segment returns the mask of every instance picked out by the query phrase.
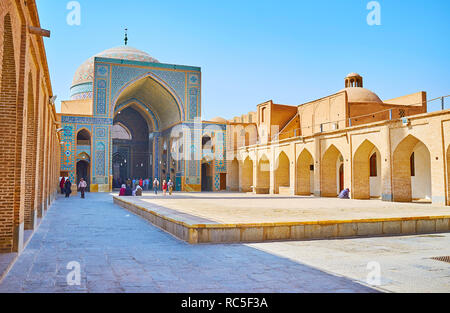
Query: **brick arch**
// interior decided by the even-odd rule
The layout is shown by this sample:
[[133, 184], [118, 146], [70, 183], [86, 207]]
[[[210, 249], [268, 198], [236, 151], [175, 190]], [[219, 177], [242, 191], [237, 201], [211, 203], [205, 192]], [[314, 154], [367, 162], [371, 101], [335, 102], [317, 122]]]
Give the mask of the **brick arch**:
[[90, 130], [85, 127], [83, 127], [77, 130], [75, 138], [77, 142], [77, 146], [78, 144], [78, 135], [81, 133], [86, 133], [88, 135], [89, 139], [89, 146], [92, 142], [92, 135]]
[[249, 192], [253, 191], [253, 161], [248, 155], [244, 162], [243, 161], [242, 174], [242, 191], [245, 192]]
[[264, 154], [263, 154], [259, 160], [257, 170], [257, 188], [256, 192], [259, 193], [268, 194], [270, 190], [270, 161], [268, 157]]
[[[430, 189], [431, 191], [431, 169], [430, 154], [429, 150], [424, 143], [414, 136], [412, 135], [407, 135], [397, 146], [393, 154], [393, 200], [397, 202], [412, 202], [413, 198], [412, 177], [411, 168], [412, 170], [411, 160], [412, 154], [420, 145], [424, 150], [428, 157], [428, 161], [421, 164], [420, 165], [424, 167], [423, 175], [414, 176], [416, 180], [422, 181], [429, 180]], [[417, 167], [418, 163], [416, 160], [415, 164]]]
[[[356, 199], [371, 199], [371, 189], [370, 166], [370, 159], [376, 152], [376, 160], [379, 161], [381, 156], [378, 148], [370, 141], [366, 139], [357, 149], [353, 157], [353, 176], [352, 197]], [[374, 179], [372, 183], [376, 183], [379, 181]], [[380, 186], [372, 186], [375, 187], [381, 188]], [[377, 167], [377, 173], [379, 170]]]
[[239, 191], [239, 175], [240, 177], [239, 168], [239, 162], [236, 157], [231, 163], [230, 180], [230, 187], [232, 191]]
[[[14, 156], [15, 150], [15, 140], [11, 140], [11, 132], [5, 130], [0, 132], [0, 141], [2, 145], [0, 152], [0, 165], [3, 171], [0, 177], [0, 191], [3, 196], [2, 205], [7, 209], [2, 212], [2, 217], [9, 223], [0, 223], [0, 233], [4, 234], [4, 239], [0, 244], [0, 252], [10, 252], [14, 249], [13, 244], [16, 237], [13, 227], [16, 222], [12, 223], [15, 217], [14, 210], [14, 199], [15, 183], [11, 181], [15, 176], [15, 160]], [[9, 13], [4, 16], [3, 23], [4, 27], [3, 34], [3, 46], [2, 69], [0, 87], [0, 125], [7, 125], [9, 129], [14, 128], [16, 124], [17, 84], [17, 79], [16, 64], [14, 52], [15, 50], [12, 29], [11, 17]]]
[[286, 153], [283, 150], [278, 156], [275, 165], [275, 193], [279, 193], [280, 186], [281, 187], [290, 187], [290, 162], [289, 158]]
[[81, 127], [83, 128], [78, 129], [76, 134], [75, 136], [75, 140], [78, 147], [78, 135], [82, 134], [83, 133], [87, 135], [88, 138], [89, 136], [89, 144], [88, 144], [85, 146], [89, 145], [89, 147], [92, 143], [92, 134], [90, 130], [85, 127]]
[[305, 148], [298, 157], [297, 162], [297, 173], [296, 177], [297, 185], [296, 195], [305, 195], [310, 196], [313, 192], [311, 189], [311, 166], [314, 166], [314, 160], [311, 153]]
[[32, 74], [31, 71], [28, 75], [27, 92], [26, 117], [26, 128], [25, 133], [26, 139], [25, 154], [26, 160], [25, 171], [25, 187], [27, 191], [25, 194], [24, 219], [25, 223], [24, 226], [26, 230], [30, 230], [34, 228], [34, 222], [35, 216], [34, 212], [35, 202], [35, 182], [36, 160], [36, 144], [35, 123], [36, 121], [34, 104], [35, 106]]
[[342, 153], [337, 149], [335, 145], [331, 145], [324, 154], [322, 158], [321, 175], [321, 195], [324, 197], [336, 197], [338, 193], [337, 190], [339, 186], [337, 181], [338, 177], [338, 173], [339, 169], [337, 165], [338, 161], [342, 157]]
[[449, 144], [447, 151], [446, 157], [447, 165], [447, 205], [449, 205], [450, 207], [450, 146]]

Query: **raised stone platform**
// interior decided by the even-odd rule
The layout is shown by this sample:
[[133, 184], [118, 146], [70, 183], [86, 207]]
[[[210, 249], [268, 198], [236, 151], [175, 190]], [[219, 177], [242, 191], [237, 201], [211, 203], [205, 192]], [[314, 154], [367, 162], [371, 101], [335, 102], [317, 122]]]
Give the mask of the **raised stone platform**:
[[142, 197], [114, 197], [114, 202], [124, 208], [146, 219], [156, 226], [191, 244], [210, 243], [256, 242], [283, 240], [301, 240], [390, 235], [405, 235], [444, 232], [450, 232], [450, 207], [441, 207], [427, 204], [383, 202], [379, 200], [342, 200], [330, 198], [297, 197], [277, 195], [258, 195], [238, 193], [178, 193], [171, 197], [155, 196], [147, 193]]

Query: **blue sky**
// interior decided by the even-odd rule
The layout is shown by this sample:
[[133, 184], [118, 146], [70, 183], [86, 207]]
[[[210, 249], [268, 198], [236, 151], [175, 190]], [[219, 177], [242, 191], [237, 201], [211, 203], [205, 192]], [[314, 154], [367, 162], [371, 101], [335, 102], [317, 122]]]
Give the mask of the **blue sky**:
[[[257, 104], [272, 99], [277, 103], [296, 105], [337, 92], [344, 87], [344, 77], [351, 72], [356, 72], [364, 76], [364, 86], [378, 94], [383, 100], [420, 91], [427, 91], [429, 99], [450, 94], [450, 0], [386, 0], [378, 1], [381, 6], [381, 26], [369, 26], [366, 21], [368, 0], [265, 1], [245, 0], [238, 1], [196, 0], [187, 1], [111, 0], [81, 0], [81, 26], [69, 26], [65, 20], [69, 12], [66, 8], [67, 0], [37, 0], [42, 27], [52, 31], [51, 38], [45, 41], [54, 92], [60, 101], [68, 99], [72, 78], [78, 66], [91, 56], [109, 48], [123, 45], [124, 27], [129, 28], [129, 45], [145, 51], [163, 63], [201, 66], [203, 75], [202, 95], [203, 119], [209, 119], [216, 116], [228, 118], [255, 110]], [[429, 104], [429, 111], [438, 110], [440, 102]], [[446, 106], [450, 109], [450, 98]]]

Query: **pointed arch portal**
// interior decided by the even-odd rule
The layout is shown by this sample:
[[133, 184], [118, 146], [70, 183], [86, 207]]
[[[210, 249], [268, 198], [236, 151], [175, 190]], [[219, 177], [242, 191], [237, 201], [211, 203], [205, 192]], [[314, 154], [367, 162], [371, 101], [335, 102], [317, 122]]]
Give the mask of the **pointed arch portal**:
[[424, 143], [412, 135], [408, 135], [405, 139], [402, 140], [395, 150], [393, 156], [393, 197], [395, 202], [411, 202], [414, 200], [431, 201], [432, 197], [431, 176], [431, 159], [429, 150]]
[[356, 199], [364, 199], [377, 198], [381, 197], [381, 157], [380, 152], [374, 144], [368, 140], [365, 140], [358, 148], [355, 153], [353, 160], [353, 185], [352, 196]]
[[340, 151], [332, 144], [324, 154], [322, 158], [321, 181], [321, 190], [322, 196], [327, 197], [336, 197], [339, 193], [339, 192], [345, 188], [344, 181], [344, 160], [342, 155]]
[[128, 179], [141, 179], [158, 177], [161, 181], [169, 178], [170, 173], [169, 168], [173, 167], [173, 162], [170, 158], [170, 142], [162, 142], [161, 137], [161, 132], [184, 120], [184, 111], [180, 100], [171, 87], [152, 73], [147, 73], [124, 85], [114, 98], [112, 138], [113, 142], [112, 157], [113, 187], [118, 188]]

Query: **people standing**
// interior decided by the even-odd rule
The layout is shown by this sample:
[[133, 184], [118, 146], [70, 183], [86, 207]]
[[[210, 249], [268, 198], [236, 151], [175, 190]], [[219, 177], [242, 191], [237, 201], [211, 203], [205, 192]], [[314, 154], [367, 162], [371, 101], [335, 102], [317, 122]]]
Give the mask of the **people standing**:
[[67, 181], [66, 179], [64, 187], [65, 191], [65, 197], [68, 198], [70, 197], [71, 191], [71, 187], [72, 185], [69, 178], [67, 178]]
[[173, 189], [174, 185], [171, 179], [169, 179], [168, 185], [169, 195], [171, 196], [173, 192]]
[[124, 184], [122, 184], [119, 194], [119, 196], [125, 196], [126, 189], [126, 185]]
[[142, 189], [143, 187], [143, 180], [141, 177], [139, 180], [139, 185]]
[[61, 194], [65, 194], [64, 193], [65, 177], [62, 177], [60, 182], [60, 186]]
[[155, 195], [157, 195], [158, 190], [159, 186], [159, 182], [157, 178], [155, 178], [155, 180], [153, 182], [153, 187]]
[[167, 187], [167, 183], [166, 180], [164, 180], [162, 185], [163, 191], [163, 195], [166, 196], [168, 185]]
[[131, 196], [133, 195], [133, 191], [131, 187], [132, 186], [127, 185], [125, 192], [125, 196]]
[[138, 185], [136, 188], [135, 192], [135, 196], [142, 196], [142, 190], [143, 190], [141, 186]]
[[78, 187], [80, 190], [81, 194], [81, 198], [84, 199], [85, 197], [85, 193], [87, 186], [87, 182], [82, 178], [81, 178], [80, 182], [78, 186]]

